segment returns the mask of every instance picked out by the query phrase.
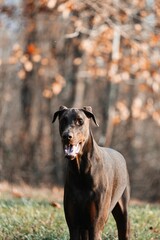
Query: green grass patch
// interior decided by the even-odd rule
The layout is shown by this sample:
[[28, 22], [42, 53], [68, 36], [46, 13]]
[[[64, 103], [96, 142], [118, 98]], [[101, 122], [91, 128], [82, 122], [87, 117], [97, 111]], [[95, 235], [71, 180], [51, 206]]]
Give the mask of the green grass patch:
[[[68, 231], [64, 217], [63, 208], [54, 208], [46, 201], [41, 201], [22, 199], [12, 199], [8, 200], [4, 199], [0, 201], [0, 239], [5, 240], [65, 240], [69, 239]], [[131, 232], [132, 236], [131, 240], [160, 240], [160, 207], [157, 205], [150, 205], [136, 206], [130, 206]], [[103, 235], [103, 240], [117, 240], [117, 232], [115, 224], [113, 217], [110, 217], [108, 222], [104, 230]]]

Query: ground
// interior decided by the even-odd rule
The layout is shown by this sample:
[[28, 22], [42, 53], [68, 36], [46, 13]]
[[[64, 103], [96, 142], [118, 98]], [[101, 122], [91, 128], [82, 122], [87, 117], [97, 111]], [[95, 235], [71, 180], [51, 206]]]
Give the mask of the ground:
[[[20, 186], [4, 182], [0, 184], [0, 240], [69, 240], [68, 229], [65, 220], [62, 201], [63, 201], [63, 188], [56, 188], [58, 187], [49, 188], [42, 186], [39, 188], [34, 188], [24, 184]], [[131, 240], [160, 240], [160, 204], [151, 204], [135, 200], [131, 200], [129, 212], [131, 223]], [[113, 217], [111, 216], [103, 232], [103, 240], [117, 240], [117, 231]]]
[[4, 199], [11, 198], [23, 198], [41, 200], [45, 200], [51, 202], [62, 202], [63, 198], [63, 188], [57, 187], [50, 187], [42, 186], [38, 188], [39, 187], [32, 187], [28, 185], [24, 184], [18, 185], [14, 184], [10, 184], [7, 182], [4, 182], [0, 183], [0, 198]]

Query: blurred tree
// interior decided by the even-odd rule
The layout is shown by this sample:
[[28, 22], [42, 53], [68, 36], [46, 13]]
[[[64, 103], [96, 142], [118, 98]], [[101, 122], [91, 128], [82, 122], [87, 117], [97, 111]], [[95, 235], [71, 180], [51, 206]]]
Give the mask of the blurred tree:
[[160, 13], [159, 1], [133, 1], [113, 0], [101, 1], [85, 0], [81, 1], [71, 0], [32, 0], [20, 1], [4, 2], [0, 6], [1, 36], [0, 75], [1, 79], [0, 88], [0, 107], [1, 117], [0, 126], [1, 130], [0, 137], [0, 166], [1, 180], [18, 181], [24, 181], [31, 184], [52, 183], [61, 184], [63, 180], [63, 171], [64, 163], [60, 140], [58, 136], [58, 122], [51, 128], [51, 120], [52, 114], [61, 105], [74, 106], [91, 105], [100, 123], [100, 128], [94, 128], [94, 133], [100, 144], [104, 146], [110, 146], [122, 152], [126, 158], [130, 174], [132, 187], [132, 196], [155, 201], [159, 199], [159, 182], [160, 166], [159, 161], [160, 153], [159, 149], [160, 131], [160, 62], [159, 58], [160, 50], [159, 17]]

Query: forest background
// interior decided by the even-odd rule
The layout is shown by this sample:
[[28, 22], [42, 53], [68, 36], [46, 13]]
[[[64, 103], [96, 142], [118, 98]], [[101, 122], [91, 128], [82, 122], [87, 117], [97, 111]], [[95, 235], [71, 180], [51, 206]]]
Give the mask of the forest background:
[[0, 182], [8, 182], [18, 184], [26, 183], [32, 186], [62, 186], [65, 166], [58, 129], [58, 122], [52, 125], [52, 115], [62, 105], [80, 107], [87, 105], [91, 105], [100, 127], [92, 127], [96, 140], [100, 145], [114, 148], [119, 151], [125, 156], [129, 171], [133, 198], [149, 201], [160, 201], [160, 0], [111, 0], [84, 0], [80, 1], [74, 0], [0, 0], [0, 7]]

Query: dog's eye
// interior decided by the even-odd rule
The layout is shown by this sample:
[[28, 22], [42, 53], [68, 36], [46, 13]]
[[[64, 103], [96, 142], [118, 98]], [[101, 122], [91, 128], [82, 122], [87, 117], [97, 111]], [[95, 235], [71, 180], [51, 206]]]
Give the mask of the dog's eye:
[[83, 119], [80, 118], [76, 120], [76, 125], [80, 126], [83, 125], [84, 122]]

